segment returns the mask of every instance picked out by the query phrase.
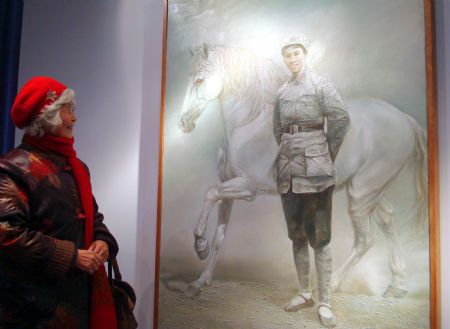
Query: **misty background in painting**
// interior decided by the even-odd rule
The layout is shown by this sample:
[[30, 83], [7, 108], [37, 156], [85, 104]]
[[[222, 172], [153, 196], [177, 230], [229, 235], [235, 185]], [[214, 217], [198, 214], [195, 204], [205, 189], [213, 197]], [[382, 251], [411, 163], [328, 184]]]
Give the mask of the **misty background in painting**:
[[[205, 43], [246, 48], [264, 58], [270, 58], [284, 68], [280, 51], [282, 43], [292, 33], [302, 33], [309, 37], [313, 44], [311, 68], [329, 80], [339, 89], [345, 100], [357, 97], [373, 97], [386, 101], [412, 116], [426, 129], [426, 96], [423, 3], [418, 0], [386, 0], [370, 1], [358, 0], [324, 1], [273, 0], [219, 1], [169, 1], [164, 136], [161, 251], [161, 277], [179, 278], [186, 281], [195, 280], [204, 268], [206, 262], [198, 259], [194, 249], [193, 231], [199, 217], [206, 191], [218, 182], [217, 173], [218, 150], [223, 140], [223, 130], [218, 101], [210, 103], [197, 122], [195, 131], [184, 135], [178, 128], [179, 114], [192, 70], [190, 49]], [[253, 202], [235, 201], [227, 232], [214, 277], [256, 281], [282, 280], [296, 286], [296, 277], [291, 250], [279, 197], [260, 195]], [[428, 243], [427, 232], [420, 234], [411, 216], [411, 207], [416, 203], [412, 166], [408, 166], [394, 182], [386, 195], [395, 208], [400, 243], [405, 255], [409, 296], [426, 297], [429, 293]], [[340, 286], [343, 292], [381, 296], [390, 280], [386, 239], [374, 225], [376, 243]], [[349, 254], [353, 241], [352, 226], [346, 210], [347, 204], [345, 192], [341, 191], [334, 195], [332, 246], [334, 270], [340, 266]], [[207, 237], [212, 238], [217, 220], [217, 208], [210, 213]]]

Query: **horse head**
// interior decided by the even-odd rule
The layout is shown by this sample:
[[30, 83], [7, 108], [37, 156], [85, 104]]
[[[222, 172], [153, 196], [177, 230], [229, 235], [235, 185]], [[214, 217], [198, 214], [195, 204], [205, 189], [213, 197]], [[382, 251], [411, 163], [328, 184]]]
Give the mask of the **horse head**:
[[194, 69], [186, 93], [183, 103], [180, 115], [179, 127], [183, 132], [187, 133], [191, 131], [195, 128], [195, 123], [206, 107], [208, 103], [214, 100], [220, 96], [222, 89], [222, 77], [220, 65], [217, 65], [217, 52], [210, 46], [205, 44], [197, 48], [191, 50], [194, 60]]

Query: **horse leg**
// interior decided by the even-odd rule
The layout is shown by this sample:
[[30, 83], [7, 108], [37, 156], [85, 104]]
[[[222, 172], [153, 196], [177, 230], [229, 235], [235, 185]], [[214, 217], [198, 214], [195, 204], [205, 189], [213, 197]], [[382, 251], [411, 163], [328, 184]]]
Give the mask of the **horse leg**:
[[370, 224], [370, 207], [368, 207], [367, 203], [362, 200], [352, 197], [348, 189], [347, 191], [349, 199], [348, 209], [354, 233], [354, 243], [350, 254], [344, 263], [333, 274], [331, 284], [333, 291], [337, 291], [339, 288], [343, 280], [348, 273], [361, 259], [374, 244], [374, 239]]
[[210, 212], [215, 204], [219, 200], [218, 196], [219, 194], [217, 186], [215, 186], [206, 193], [204, 204], [202, 209], [201, 214], [194, 231], [195, 243], [194, 245], [196, 253], [201, 260], [206, 259], [209, 254], [209, 241], [205, 236], [206, 232], [208, 217]]
[[403, 297], [407, 292], [404, 273], [405, 269], [405, 263], [401, 249], [398, 243], [398, 235], [394, 225], [395, 217], [394, 211], [392, 205], [384, 198], [382, 198], [379, 203], [376, 209], [375, 208], [374, 219], [386, 237], [388, 245], [390, 265], [390, 268], [392, 275], [391, 281], [387, 289], [384, 294], [385, 297]]
[[217, 264], [218, 257], [223, 241], [225, 237], [227, 227], [230, 217], [233, 204], [233, 200], [230, 199], [222, 200], [223, 201], [219, 204], [218, 215], [218, 223], [215, 234], [214, 239], [211, 250], [211, 255], [208, 261], [206, 268], [198, 279], [190, 284], [185, 294], [186, 296], [191, 297], [197, 296], [201, 292], [201, 288], [206, 285], [206, 286], [210, 285], [216, 264]]
[[194, 231], [195, 243], [195, 249], [199, 258], [203, 260], [207, 258], [209, 254], [209, 240], [205, 237], [208, 218], [210, 212], [217, 201], [227, 199], [244, 199], [251, 200], [255, 198], [256, 192], [251, 189], [248, 179], [242, 176], [238, 176], [215, 186], [206, 193], [205, 201], [202, 209], [201, 214]]

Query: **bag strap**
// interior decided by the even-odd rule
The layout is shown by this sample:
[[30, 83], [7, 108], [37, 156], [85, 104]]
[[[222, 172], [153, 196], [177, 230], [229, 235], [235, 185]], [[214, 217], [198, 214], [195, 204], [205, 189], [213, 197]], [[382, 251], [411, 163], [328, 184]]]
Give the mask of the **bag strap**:
[[111, 287], [113, 287], [113, 283], [112, 268], [111, 260], [109, 258], [108, 260], [108, 280]]
[[117, 280], [122, 281], [122, 276], [119, 267], [117, 259], [118, 258], [114, 258], [112, 261], [112, 265], [114, 273], [114, 276]]
[[113, 282], [113, 278], [114, 278], [119, 281], [122, 281], [122, 276], [119, 267], [118, 262], [116, 258], [114, 258], [108, 260], [108, 278], [110, 282], [111, 286]]

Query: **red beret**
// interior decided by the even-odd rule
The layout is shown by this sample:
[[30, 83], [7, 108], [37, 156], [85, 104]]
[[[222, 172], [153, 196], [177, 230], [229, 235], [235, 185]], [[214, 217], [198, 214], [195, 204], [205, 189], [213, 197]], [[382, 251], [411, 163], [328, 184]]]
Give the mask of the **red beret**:
[[13, 122], [18, 128], [22, 128], [30, 124], [35, 117], [44, 110], [46, 106], [53, 104], [61, 95], [63, 91], [67, 89], [65, 85], [52, 78], [48, 77], [39, 76], [31, 79], [23, 86], [17, 95], [11, 110], [11, 117]]

